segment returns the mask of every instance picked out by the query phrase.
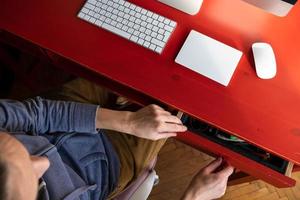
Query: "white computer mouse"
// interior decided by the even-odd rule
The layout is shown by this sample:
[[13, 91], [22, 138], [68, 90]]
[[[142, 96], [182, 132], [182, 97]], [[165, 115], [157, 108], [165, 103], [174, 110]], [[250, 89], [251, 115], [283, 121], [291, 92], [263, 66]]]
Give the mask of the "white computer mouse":
[[270, 79], [274, 77], [275, 77], [277, 71], [275, 55], [273, 49], [270, 44], [266, 43], [264, 43], [258, 42], [260, 43], [255, 43], [252, 45], [252, 49], [254, 57], [256, 72], [258, 77], [264, 79]]
[[158, 0], [161, 2], [177, 9], [191, 15], [196, 15], [199, 11], [201, 7], [203, 0]]

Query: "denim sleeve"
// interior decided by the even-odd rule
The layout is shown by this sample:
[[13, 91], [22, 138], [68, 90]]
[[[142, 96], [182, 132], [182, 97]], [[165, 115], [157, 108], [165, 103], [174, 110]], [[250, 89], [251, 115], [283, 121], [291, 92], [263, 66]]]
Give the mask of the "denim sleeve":
[[64, 132], [97, 133], [95, 125], [97, 105], [85, 104], [71, 102], [55, 101], [47, 100], [37, 97], [36, 98], [27, 100], [22, 102], [11, 100], [0, 100], [0, 128], [10, 132], [29, 132], [36, 135], [45, 133]]

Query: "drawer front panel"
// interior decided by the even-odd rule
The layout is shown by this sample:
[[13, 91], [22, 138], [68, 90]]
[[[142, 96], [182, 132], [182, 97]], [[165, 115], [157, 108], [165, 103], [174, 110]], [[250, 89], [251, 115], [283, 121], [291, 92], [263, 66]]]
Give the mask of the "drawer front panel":
[[292, 179], [272, 169], [246, 157], [229, 149], [207, 139], [199, 135], [193, 133], [189, 131], [185, 133], [178, 134], [177, 139], [187, 144], [192, 146], [197, 149], [204, 151], [209, 154], [215, 156], [221, 156], [233, 166], [257, 178], [265, 181], [277, 187], [281, 188], [288, 187], [292, 187], [297, 183]]

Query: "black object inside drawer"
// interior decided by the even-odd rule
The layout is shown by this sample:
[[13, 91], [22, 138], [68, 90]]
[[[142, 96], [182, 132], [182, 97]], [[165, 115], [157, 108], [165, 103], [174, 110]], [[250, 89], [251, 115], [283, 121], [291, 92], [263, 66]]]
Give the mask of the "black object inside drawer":
[[238, 138], [230, 135], [230, 134], [225, 132], [206, 123], [197, 119], [195, 119], [185, 114], [181, 118], [183, 124], [187, 126], [189, 131], [196, 134], [206, 138], [233, 151], [238, 153], [244, 156], [278, 172], [282, 174], [286, 173], [289, 162], [279, 157], [264, 150]]

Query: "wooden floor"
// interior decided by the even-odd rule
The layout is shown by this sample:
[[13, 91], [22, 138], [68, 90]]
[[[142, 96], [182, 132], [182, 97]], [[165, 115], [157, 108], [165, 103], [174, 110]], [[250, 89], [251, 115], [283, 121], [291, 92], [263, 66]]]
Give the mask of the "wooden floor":
[[[211, 161], [211, 157], [173, 139], [170, 139], [163, 148], [160, 153], [158, 162], [156, 166], [156, 170], [160, 178], [160, 183], [156, 186], [154, 188], [148, 200], [179, 200], [184, 191], [194, 174], [201, 168]], [[282, 189], [278, 189], [262, 181], [255, 181], [234, 186], [228, 187], [226, 194], [221, 200], [300, 200], [300, 173], [293, 173], [293, 178], [297, 180], [297, 184], [294, 188]]]

